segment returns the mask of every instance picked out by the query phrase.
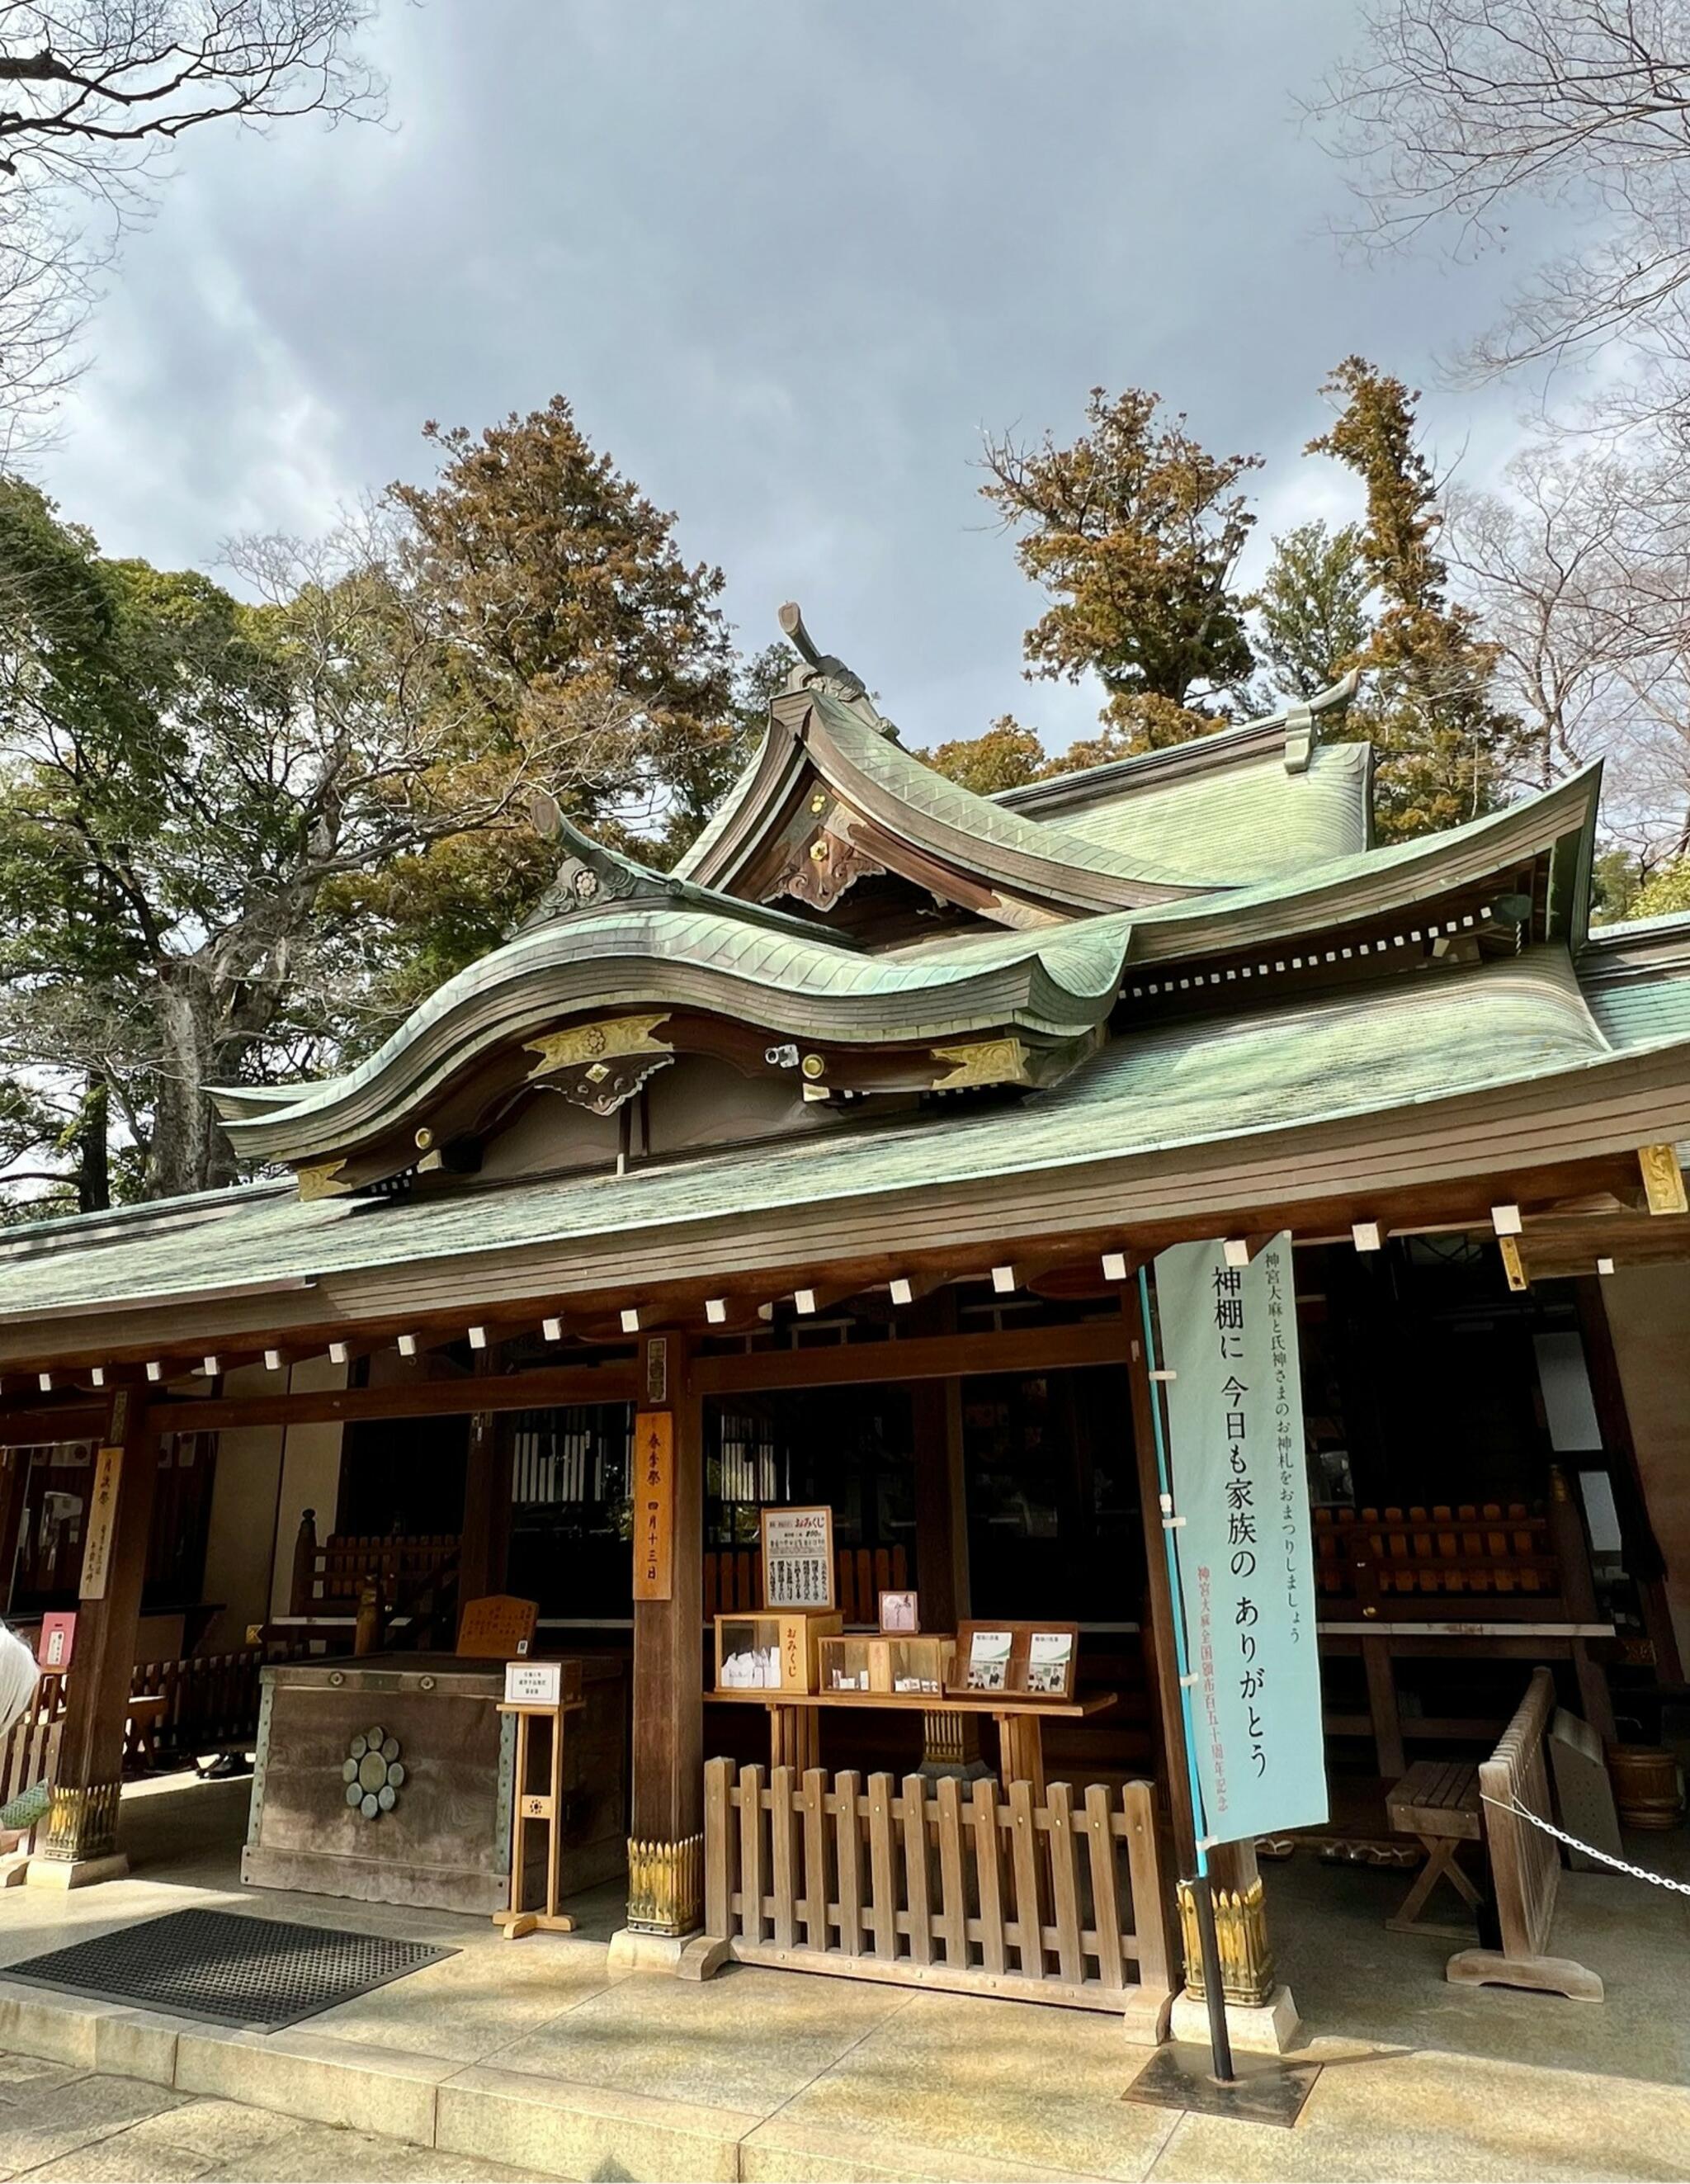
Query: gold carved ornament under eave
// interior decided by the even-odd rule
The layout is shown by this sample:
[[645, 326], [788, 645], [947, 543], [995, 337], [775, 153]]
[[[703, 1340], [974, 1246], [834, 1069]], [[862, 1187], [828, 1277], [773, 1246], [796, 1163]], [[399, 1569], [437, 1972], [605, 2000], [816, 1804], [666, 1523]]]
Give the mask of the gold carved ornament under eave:
[[968, 1087], [1001, 1084], [1031, 1085], [1034, 1081], [1029, 1068], [1027, 1050], [1020, 1039], [1006, 1038], [959, 1045], [933, 1047], [934, 1060], [953, 1064], [949, 1073], [935, 1078], [933, 1090], [953, 1090]]
[[830, 824], [820, 827], [809, 838], [795, 848], [770, 887], [764, 891], [763, 900], [770, 902], [784, 894], [822, 913], [831, 909], [858, 879], [886, 874], [887, 867], [865, 852], [842, 829]]
[[347, 1165], [346, 1158], [341, 1158], [298, 1167], [295, 1171], [299, 1198], [301, 1203], [347, 1195], [352, 1191], [353, 1184], [340, 1178]]
[[525, 1043], [526, 1050], [539, 1057], [529, 1073], [529, 1081], [543, 1080], [573, 1104], [601, 1117], [614, 1113], [656, 1072], [675, 1059], [673, 1043], [654, 1037], [655, 1027], [668, 1022], [668, 1011], [648, 1016], [616, 1017], [572, 1027]]

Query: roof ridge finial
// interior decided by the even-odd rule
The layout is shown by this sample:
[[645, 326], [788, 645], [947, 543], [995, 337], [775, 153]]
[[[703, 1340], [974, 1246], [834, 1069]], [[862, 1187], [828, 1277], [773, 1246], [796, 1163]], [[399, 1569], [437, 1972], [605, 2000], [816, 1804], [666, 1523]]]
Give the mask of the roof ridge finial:
[[834, 698], [852, 707], [864, 722], [885, 736], [896, 740], [897, 728], [878, 711], [864, 681], [837, 655], [821, 653], [806, 628], [799, 605], [789, 601], [780, 608], [778, 616], [781, 629], [799, 654], [804, 665], [792, 668], [787, 688], [798, 691], [819, 683]]

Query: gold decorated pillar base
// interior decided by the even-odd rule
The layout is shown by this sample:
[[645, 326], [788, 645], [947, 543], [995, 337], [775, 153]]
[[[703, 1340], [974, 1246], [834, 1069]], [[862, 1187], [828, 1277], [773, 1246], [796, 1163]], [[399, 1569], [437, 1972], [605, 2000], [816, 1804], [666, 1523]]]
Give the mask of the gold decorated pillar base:
[[627, 1927], [634, 1932], [664, 1936], [680, 1936], [693, 1933], [702, 1926], [703, 1902], [703, 1836], [699, 1833], [675, 1841], [643, 1841], [631, 1837], [628, 1843]]
[[55, 1786], [48, 1809], [38, 1827], [36, 1849], [25, 1877], [31, 1885], [69, 1888], [121, 1876], [128, 1871], [127, 1860], [117, 1849], [117, 1823], [120, 1785], [115, 1781], [82, 1786]]
[[[1267, 1932], [1262, 1880], [1259, 1876], [1240, 1889], [1213, 1886], [1213, 1901], [1223, 1998], [1227, 2003], [1254, 2008], [1267, 2003], [1274, 1990], [1274, 1958]], [[1200, 2001], [1206, 1997], [1194, 1901], [1190, 1883], [1181, 1882], [1178, 1893], [1187, 1992]]]

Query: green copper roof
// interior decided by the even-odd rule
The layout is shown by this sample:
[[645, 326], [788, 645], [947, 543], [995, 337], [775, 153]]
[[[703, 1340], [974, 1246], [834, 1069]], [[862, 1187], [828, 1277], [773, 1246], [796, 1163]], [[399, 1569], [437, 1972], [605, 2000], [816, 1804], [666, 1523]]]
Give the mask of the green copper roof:
[[0, 1317], [129, 1298], [153, 1300], [244, 1282], [312, 1276], [676, 1224], [704, 1223], [826, 1200], [908, 1192], [1109, 1160], [1392, 1109], [1469, 1091], [1604, 1066], [1615, 1051], [1589, 1012], [1564, 950], [1537, 949], [1520, 960], [1464, 970], [1435, 969], [1366, 991], [1219, 1019], [1187, 1019], [1120, 1036], [1059, 1089], [991, 1108], [939, 1108], [920, 1117], [814, 1129], [798, 1142], [770, 1141], [634, 1168], [464, 1188], [433, 1200], [298, 1201], [265, 1187], [207, 1222], [160, 1220], [133, 1235], [100, 1231], [83, 1244], [71, 1222], [53, 1233], [0, 1243]]
[[1059, 1039], [1083, 1035], [1106, 1018], [1116, 994], [1130, 927], [1120, 921], [1093, 921], [1039, 931], [964, 935], [935, 949], [875, 956], [836, 946], [824, 933], [785, 919], [777, 931], [711, 908], [634, 901], [533, 925], [445, 983], [364, 1062], [340, 1077], [297, 1087], [290, 1103], [247, 1103], [239, 1090], [220, 1095], [231, 1139], [245, 1150], [299, 1160], [345, 1147], [393, 1121], [478, 1054], [547, 1028], [571, 1011], [697, 1008], [714, 1011], [786, 1037], [837, 1042], [923, 1041], [1008, 1026]]
[[1027, 818], [953, 782], [861, 721], [854, 712], [825, 692], [816, 691], [811, 700], [831, 740], [861, 776], [879, 786], [908, 811], [919, 814], [953, 835], [1016, 855], [1130, 883], [1142, 883], [1187, 891], [1192, 883], [1180, 877], [1155, 845], [1144, 841], [1133, 856], [1120, 853], [1109, 844], [1087, 842]]
[[1362, 852], [1368, 845], [1370, 748], [1354, 743], [1316, 747], [1306, 770], [1289, 772], [1278, 755], [1142, 787], [1123, 787], [1081, 808], [1054, 812], [1043, 822], [1053, 836], [1089, 842], [1140, 866], [1156, 853], [1162, 868], [1195, 883], [1239, 885], [1293, 874], [1312, 864]]

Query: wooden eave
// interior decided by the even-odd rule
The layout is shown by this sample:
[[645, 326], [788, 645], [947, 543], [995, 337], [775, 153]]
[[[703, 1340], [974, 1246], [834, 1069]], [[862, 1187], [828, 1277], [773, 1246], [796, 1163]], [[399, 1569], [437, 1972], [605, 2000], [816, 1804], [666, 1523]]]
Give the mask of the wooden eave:
[[[147, 1309], [0, 1322], [0, 1371], [72, 1370], [79, 1361], [116, 1362], [263, 1346], [322, 1344], [354, 1329], [385, 1340], [402, 1331], [608, 1311], [619, 1301], [639, 1300], [645, 1325], [697, 1315], [703, 1296], [753, 1284], [776, 1296], [817, 1276], [866, 1289], [930, 1267], [979, 1271], [1019, 1252], [1081, 1260], [1109, 1248], [1158, 1249], [1172, 1241], [1287, 1228], [1302, 1240], [1343, 1236], [1355, 1220], [1380, 1220], [1395, 1232], [1487, 1226], [1489, 1206], [1506, 1198], [1526, 1208], [1528, 1262], [1532, 1219], [1570, 1199], [1633, 1188], [1638, 1145], [1690, 1136], [1690, 1048], [1670, 1045], [1569, 1071], [1370, 1114], [995, 1178], [988, 1192], [972, 1181], [441, 1257], [323, 1275], [309, 1290], [211, 1301], [185, 1295]], [[885, 1379], [899, 1377], [889, 1348]]]
[[1593, 767], [1526, 803], [1509, 809], [1463, 838], [1434, 835], [1415, 845], [1415, 854], [1387, 860], [1344, 860], [1335, 876], [1294, 890], [1277, 883], [1235, 894], [1208, 896], [1188, 907], [1136, 921], [1128, 952], [1129, 969], [1254, 950], [1420, 910], [1432, 916], [1442, 898], [1488, 883], [1505, 892], [1532, 875], [1531, 939], [1578, 943], [1600, 773]]

